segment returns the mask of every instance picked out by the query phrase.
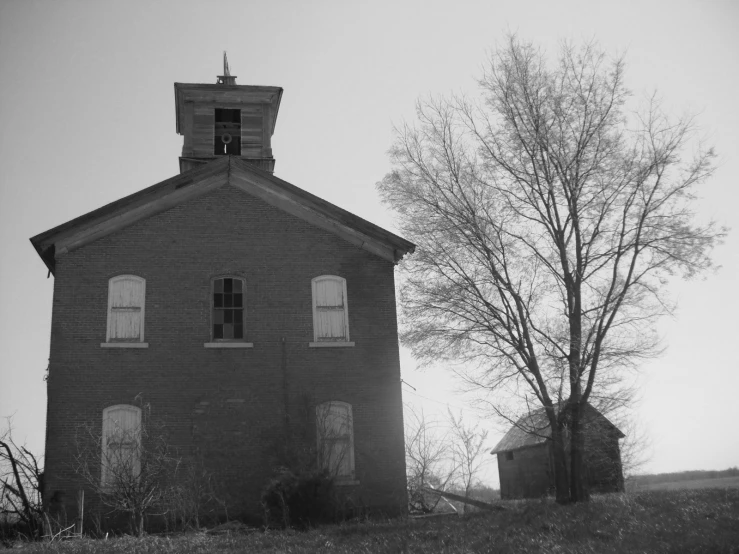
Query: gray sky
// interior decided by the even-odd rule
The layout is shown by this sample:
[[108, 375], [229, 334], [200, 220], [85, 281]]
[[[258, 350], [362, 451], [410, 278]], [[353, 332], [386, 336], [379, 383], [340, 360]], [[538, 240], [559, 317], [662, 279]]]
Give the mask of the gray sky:
[[[15, 414], [16, 435], [37, 452], [43, 451], [46, 398], [43, 374], [47, 365], [53, 282], [27, 238], [176, 174], [183, 139], [175, 133], [173, 82], [215, 82], [225, 49], [239, 84], [280, 86], [285, 89], [273, 141], [277, 176], [393, 231], [392, 214], [380, 203], [374, 185], [387, 172], [393, 125], [413, 118], [415, 99], [428, 94], [473, 93], [488, 52], [511, 30], [553, 52], [561, 38], [583, 41], [594, 37], [610, 54], [626, 53], [628, 85], [637, 98], [656, 90], [670, 113], [695, 112], [703, 134], [719, 153], [720, 168], [701, 192], [698, 215], [737, 227], [739, 124], [736, 95], [739, 84], [738, 2], [613, 2], [385, 1], [362, 2], [294, 1], [0, 1], [0, 387], [0, 415]], [[739, 439], [735, 430], [739, 415], [739, 370], [734, 347], [737, 339], [739, 240], [735, 231], [714, 256], [723, 269], [701, 280], [670, 285], [679, 310], [659, 326], [666, 350], [660, 359], [645, 363], [638, 378], [641, 400], [634, 413], [651, 438], [651, 460], [644, 469], [653, 472], [722, 468], [739, 465]], [[418, 390], [405, 389], [405, 399], [433, 414], [470, 405], [441, 368], [417, 372], [413, 358], [403, 352], [402, 377]], [[501, 425], [482, 419], [491, 430], [491, 446], [501, 437]], [[496, 483], [494, 463], [485, 478]], [[470, 419], [478, 413], [466, 407]]]

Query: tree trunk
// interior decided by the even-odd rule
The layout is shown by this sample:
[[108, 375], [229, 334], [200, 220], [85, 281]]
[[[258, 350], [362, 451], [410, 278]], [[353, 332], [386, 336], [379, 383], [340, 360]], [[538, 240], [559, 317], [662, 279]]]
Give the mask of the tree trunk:
[[566, 451], [561, 430], [556, 426], [552, 426], [552, 452], [556, 501], [561, 504], [565, 504], [570, 502], [570, 494], [567, 465]]
[[578, 401], [572, 404], [570, 425], [571, 429], [570, 458], [571, 467], [570, 472], [570, 497], [573, 502], [589, 501], [590, 498], [587, 481], [587, 470], [585, 458], [585, 435], [581, 420], [582, 410], [581, 402]]
[[144, 515], [143, 511], [135, 510], [132, 515], [133, 529], [134, 534], [139, 537], [143, 537], [144, 533]]
[[570, 396], [565, 408], [569, 413], [565, 414], [565, 421], [569, 422], [570, 436], [570, 502], [589, 501], [589, 495], [586, 484], [586, 472], [584, 454], [585, 447], [584, 434], [581, 421], [582, 405], [582, 387], [580, 374], [582, 350], [582, 309], [581, 288], [578, 276], [573, 285], [571, 301], [573, 307], [570, 317], [570, 350], [569, 359], [570, 381]]

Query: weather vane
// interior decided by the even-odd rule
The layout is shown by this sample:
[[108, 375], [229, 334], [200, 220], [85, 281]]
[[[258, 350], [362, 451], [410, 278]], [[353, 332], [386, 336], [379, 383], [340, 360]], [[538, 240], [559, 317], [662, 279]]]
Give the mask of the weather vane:
[[228, 63], [226, 50], [223, 53], [223, 75], [217, 76], [217, 84], [234, 85], [236, 84], [236, 76], [232, 76], [230, 73], [230, 69]]

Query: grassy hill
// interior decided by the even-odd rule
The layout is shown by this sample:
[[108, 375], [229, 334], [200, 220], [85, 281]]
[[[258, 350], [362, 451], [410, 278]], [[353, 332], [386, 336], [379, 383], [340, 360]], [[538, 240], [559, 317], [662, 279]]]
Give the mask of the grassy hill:
[[355, 522], [317, 528], [306, 532], [261, 530], [217, 536], [195, 533], [168, 536], [151, 536], [141, 539], [124, 537], [107, 540], [80, 539], [59, 543], [39, 543], [28, 545], [20, 551], [26, 553], [92, 553], [119, 552], [127, 554], [152, 553], [192, 553], [289, 552], [294, 554], [331, 553], [458, 553], [481, 552], [540, 553], [684, 553], [739, 554], [739, 488], [715, 489], [662, 491], [597, 496], [588, 504], [559, 506], [550, 499], [531, 501], [501, 501], [504, 510], [488, 513], [479, 513], [463, 517], [449, 516], [421, 519]]

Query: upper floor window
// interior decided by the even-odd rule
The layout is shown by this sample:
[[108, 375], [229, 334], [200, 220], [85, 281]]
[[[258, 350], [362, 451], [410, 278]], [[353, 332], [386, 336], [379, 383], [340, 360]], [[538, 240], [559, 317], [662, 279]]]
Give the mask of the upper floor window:
[[237, 109], [228, 109], [216, 108], [214, 116], [215, 121], [214, 128], [214, 155], [241, 155], [241, 110]]
[[317, 277], [312, 280], [314, 338], [315, 342], [349, 342], [348, 309], [346, 287], [346, 279], [337, 276], [326, 275]]
[[116, 486], [129, 487], [136, 482], [141, 471], [141, 441], [142, 437], [141, 418], [141, 409], [135, 406], [127, 405], [115, 405], [103, 409], [102, 434], [101, 480], [103, 486]]
[[108, 309], [107, 332], [106, 339], [107, 343], [144, 343], [145, 294], [146, 282], [144, 278], [133, 275], [120, 275], [109, 279]]
[[227, 340], [244, 341], [244, 301], [246, 289], [244, 280], [239, 278], [225, 277], [213, 280], [212, 307], [212, 337], [214, 341], [220, 340], [229, 341]]
[[320, 468], [327, 470], [331, 476], [341, 480], [355, 479], [352, 406], [348, 403], [336, 401], [331, 401], [320, 404], [316, 409], [318, 464]]

